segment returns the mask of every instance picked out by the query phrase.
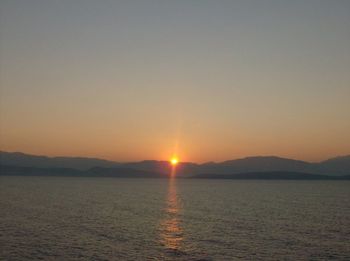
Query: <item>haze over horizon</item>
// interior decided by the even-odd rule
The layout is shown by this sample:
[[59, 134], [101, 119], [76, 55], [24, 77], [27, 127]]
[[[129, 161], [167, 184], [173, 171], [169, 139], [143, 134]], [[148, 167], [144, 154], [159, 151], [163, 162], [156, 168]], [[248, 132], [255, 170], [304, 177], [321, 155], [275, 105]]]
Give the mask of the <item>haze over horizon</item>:
[[[50, 155], [36, 154], [32, 154], [20, 151], [5, 151], [0, 149], [0, 153], [10, 154], [14, 154], [19, 153], [25, 156], [43, 157], [54, 158], [74, 158], [91, 159], [104, 160], [117, 163], [130, 163], [146, 161], [152, 161], [167, 162], [171, 163], [171, 159], [157, 159], [147, 158], [134, 161], [123, 161], [112, 159], [104, 158], [92, 157], [81, 155]], [[220, 161], [207, 161], [203, 162], [187, 161], [180, 161], [177, 163], [191, 163], [199, 165], [209, 163], [222, 163], [228, 161], [232, 161], [245, 159], [262, 158], [277, 158], [304, 162], [311, 163], [318, 163], [330, 160], [341, 158], [350, 158], [350, 154], [343, 155], [336, 155], [317, 161], [311, 161], [295, 158], [288, 158], [277, 155], [249, 155], [236, 158], [225, 159]]]
[[86, 156], [125, 162], [147, 159], [167, 160], [176, 153], [181, 161], [198, 162], [221, 161], [259, 155], [271, 155], [315, 162], [340, 155], [348, 155], [350, 146], [350, 1], [177, 1], [168, 2], [154, 1], [38, 1], [0, 1], [0, 150], [51, 156]]

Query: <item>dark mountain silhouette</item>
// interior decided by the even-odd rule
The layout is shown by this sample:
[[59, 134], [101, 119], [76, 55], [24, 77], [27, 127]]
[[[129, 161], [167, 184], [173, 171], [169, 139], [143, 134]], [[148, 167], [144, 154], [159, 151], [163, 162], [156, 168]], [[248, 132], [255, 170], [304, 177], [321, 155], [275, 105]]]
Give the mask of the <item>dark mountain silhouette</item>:
[[3, 165], [21, 166], [26, 167], [51, 168], [71, 168], [81, 170], [87, 170], [93, 167], [115, 167], [119, 165], [117, 162], [109, 161], [95, 158], [73, 157], [55, 157], [39, 156], [21, 153], [22, 152], [14, 152], [12, 153], [8, 152], [0, 151], [0, 164]]
[[318, 164], [319, 172], [320, 173], [324, 174], [333, 172], [338, 174], [341, 175], [346, 175], [350, 174], [350, 155], [346, 155], [348, 156], [342, 156], [333, 158], [323, 161]]
[[52, 176], [75, 177], [116, 177], [139, 178], [163, 178], [167, 177], [167, 175], [159, 173], [147, 171], [139, 170], [124, 168], [111, 168], [95, 167], [88, 170], [81, 170], [66, 168], [46, 168], [26, 167], [10, 166], [4, 165], [0, 165], [0, 176]]
[[[226, 175], [246, 173], [269, 172], [289, 172], [315, 174], [333, 176], [339, 176], [350, 175], [350, 156], [346, 156], [338, 157], [317, 163], [312, 163], [304, 161], [289, 159], [273, 156], [258, 156], [226, 161], [217, 163], [213, 162], [198, 164], [187, 162], [182, 162], [177, 165], [176, 169], [178, 177], [189, 177], [201, 174], [212, 173], [211, 175]], [[102, 172], [106, 173], [112, 169], [116, 172], [118, 168], [120, 171], [128, 169], [144, 171], [151, 173], [162, 173], [166, 174], [171, 172], [171, 167], [168, 161], [163, 161], [147, 160], [138, 162], [120, 163], [98, 159], [90, 158], [81, 158], [59, 157], [50, 158], [43, 156], [36, 156], [20, 153], [16, 153], [0, 152], [0, 165], [23, 167], [48, 168], [65, 168], [86, 171], [97, 171], [100, 167]]]
[[16, 166], [0, 165], [0, 175], [19, 176], [78, 176], [83, 172], [81, 171], [76, 169], [66, 168], [46, 168], [30, 167]]
[[[46, 168], [24, 167], [0, 165], [0, 176], [38, 176], [59, 177], [57, 176], [66, 177], [96, 177], [131, 178], [166, 178], [170, 176], [165, 173], [160, 173], [149, 171], [139, 170], [127, 168], [111, 168], [95, 167], [89, 170], [84, 171], [75, 169], [65, 168]], [[273, 172], [253, 172], [233, 174], [201, 174], [195, 175], [189, 178], [208, 179], [250, 179], [273, 180], [350, 180], [350, 175], [342, 176], [330, 176], [315, 174], [296, 172], [286, 172], [277, 171]]]
[[111, 168], [95, 167], [83, 173], [88, 175], [86, 176], [103, 177], [116, 177], [137, 178], [164, 178], [169, 177], [164, 173], [163, 173], [152, 171], [142, 170], [127, 168], [121, 167], [123, 168]]
[[[304, 161], [282, 158], [274, 156], [258, 156], [256, 157], [250, 157], [216, 163], [212, 162], [202, 164], [188, 163], [180, 163], [177, 167], [177, 175], [186, 177], [204, 173], [227, 174], [254, 172], [271, 172], [275, 171], [296, 172], [335, 176], [350, 175], [350, 156], [341, 157], [318, 163], [312, 163]], [[125, 163], [120, 165], [124, 167], [152, 171], [158, 171], [164, 173], [168, 173], [170, 169], [169, 163], [165, 161], [155, 161], [149, 160], [148, 161]]]
[[214, 163], [204, 164], [200, 166], [200, 173], [212, 173], [227, 174], [247, 172], [275, 171], [289, 171], [302, 172], [307, 171], [312, 169], [313, 164], [303, 161], [283, 158], [272, 156], [260, 156], [256, 157], [250, 157], [239, 159], [221, 162], [222, 163]]
[[299, 172], [277, 171], [270, 172], [250, 172], [246, 173], [228, 174], [203, 174], [194, 176], [194, 178], [215, 179], [252, 179], [273, 180], [350, 180], [350, 175], [342, 176], [331, 176], [316, 174], [305, 173]]
[[[126, 163], [121, 165], [121, 167], [150, 171], [164, 173], [170, 173], [171, 171], [171, 165], [166, 161], [144, 160], [146, 161], [134, 162]], [[182, 162], [177, 165], [176, 170], [177, 176], [189, 176], [192, 174], [198, 173], [199, 167], [200, 166], [194, 163]]]

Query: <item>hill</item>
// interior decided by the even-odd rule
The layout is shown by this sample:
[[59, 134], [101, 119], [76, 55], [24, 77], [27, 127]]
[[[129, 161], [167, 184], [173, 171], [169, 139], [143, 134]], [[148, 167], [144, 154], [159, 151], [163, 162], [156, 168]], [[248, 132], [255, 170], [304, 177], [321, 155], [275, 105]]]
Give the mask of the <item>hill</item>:
[[139, 170], [124, 168], [107, 168], [97, 167], [87, 170], [79, 170], [67, 168], [46, 168], [28, 167], [8, 166], [4, 165], [0, 165], [0, 176], [51, 176], [74, 177], [105, 177], [144, 178], [163, 178], [168, 176], [163, 174], [154, 172]]
[[[199, 164], [184, 162], [178, 164], [177, 169], [177, 175], [187, 177], [205, 173], [212, 173], [220, 175], [244, 173], [263, 172], [277, 172], [275, 171], [305, 173], [325, 175], [336, 176], [350, 175], [350, 156], [340, 157], [317, 163], [314, 163], [303, 161], [272, 156], [258, 156], [256, 157], [249, 157], [216, 163], [214, 162]], [[158, 171], [164, 173], [170, 172], [170, 167], [168, 162], [164, 161], [157, 161], [147, 160], [149, 161], [133, 162], [119, 165], [124, 167], [152, 171]]]
[[[320, 162], [315, 163], [298, 160], [284, 158], [273, 156], [258, 156], [254, 157], [249, 157], [221, 162], [211, 162], [202, 164], [198, 164], [189, 162], [182, 162], [178, 164], [176, 168], [177, 176], [182, 177], [189, 177], [207, 173], [212, 173], [216, 175], [227, 175], [244, 173], [279, 172], [289, 172], [315, 174], [321, 175], [338, 176], [350, 175], [350, 156], [344, 156], [333, 158]], [[149, 172], [154, 173], [171, 173], [171, 167], [168, 161], [164, 161], [148, 160], [136, 162], [120, 163], [94, 158], [72, 157], [55, 157], [37, 156], [16, 152], [17, 153], [0, 152], [0, 165], [23, 167], [48, 168], [54, 168], [73, 169], [83, 171], [87, 171], [96, 167], [105, 169], [115, 169], [124, 170], [129, 169]]]
[[275, 180], [350, 180], [350, 175], [344, 176], [330, 176], [315, 174], [306, 173], [298, 172], [292, 172], [274, 171], [272, 172], [253, 172], [233, 174], [203, 174], [194, 176], [194, 178], [209, 179], [241, 179], [248, 180], [246, 179]]
[[96, 158], [74, 157], [55, 157], [39, 156], [21, 153], [22, 152], [8, 152], [0, 151], [0, 165], [19, 166], [26, 167], [49, 168], [71, 168], [81, 170], [87, 170], [93, 167], [118, 167], [119, 163]]

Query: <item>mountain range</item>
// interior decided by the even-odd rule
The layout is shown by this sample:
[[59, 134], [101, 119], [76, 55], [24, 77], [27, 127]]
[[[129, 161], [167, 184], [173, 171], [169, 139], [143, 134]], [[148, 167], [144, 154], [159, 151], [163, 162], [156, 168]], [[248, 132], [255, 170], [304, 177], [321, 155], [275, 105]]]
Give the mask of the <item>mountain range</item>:
[[[31, 155], [18, 152], [8, 152], [0, 151], [0, 174], [25, 172], [26, 173], [49, 173], [71, 173], [72, 175], [95, 176], [147, 176], [154, 177], [163, 176], [170, 172], [171, 167], [167, 161], [146, 160], [144, 161], [123, 163], [94, 158], [74, 157], [52, 157]], [[294, 173], [305, 174], [323, 175], [336, 177], [341, 176], [350, 175], [350, 155], [346, 156], [337, 157], [316, 163], [272, 156], [263, 156], [249, 157], [221, 162], [213, 162], [200, 164], [188, 162], [179, 163], [177, 167], [177, 176], [186, 177], [228, 177], [239, 174], [254, 177], [258, 173], [269, 173], [270, 177], [274, 177], [283, 173], [290, 176]]]
[[81, 170], [87, 170], [97, 166], [101, 167], [112, 168], [120, 165], [116, 162], [95, 158], [79, 157], [52, 157], [32, 155], [19, 152], [8, 152], [0, 151], [0, 165], [5, 165], [27, 167], [52, 168], [71, 168]]

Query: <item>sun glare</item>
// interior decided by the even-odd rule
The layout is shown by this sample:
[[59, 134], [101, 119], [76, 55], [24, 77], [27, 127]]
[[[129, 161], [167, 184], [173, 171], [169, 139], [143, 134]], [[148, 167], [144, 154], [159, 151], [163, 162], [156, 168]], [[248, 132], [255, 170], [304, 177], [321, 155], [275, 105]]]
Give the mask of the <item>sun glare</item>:
[[171, 157], [170, 163], [174, 166], [178, 164], [178, 158], [174, 157], [172, 159]]

